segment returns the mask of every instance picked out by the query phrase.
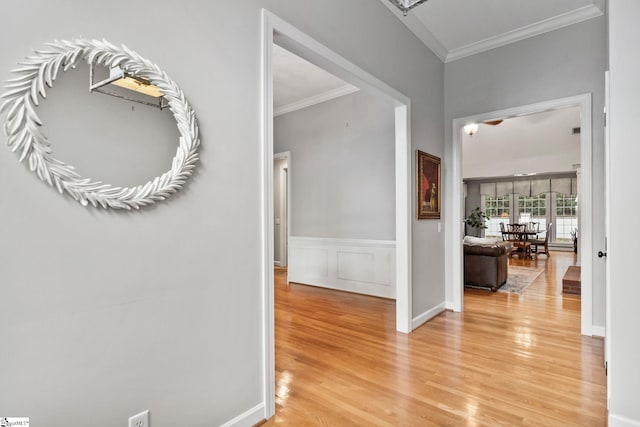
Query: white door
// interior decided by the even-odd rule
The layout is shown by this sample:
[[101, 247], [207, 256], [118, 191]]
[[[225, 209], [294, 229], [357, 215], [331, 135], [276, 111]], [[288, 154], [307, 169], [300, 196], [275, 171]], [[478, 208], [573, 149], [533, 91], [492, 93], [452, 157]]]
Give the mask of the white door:
[[[610, 288], [611, 284], [610, 277], [610, 270], [607, 263], [608, 237], [610, 233], [610, 164], [609, 166], [610, 152], [609, 111], [609, 71], [605, 72], [605, 236], [604, 249], [598, 255], [602, 255], [605, 263], [605, 285], [606, 291], [605, 312], [605, 335], [604, 358], [606, 370], [608, 371], [608, 365], [611, 358], [610, 333], [610, 319], [611, 315], [610, 308]], [[610, 377], [607, 376], [607, 405], [608, 407], [610, 388]]]

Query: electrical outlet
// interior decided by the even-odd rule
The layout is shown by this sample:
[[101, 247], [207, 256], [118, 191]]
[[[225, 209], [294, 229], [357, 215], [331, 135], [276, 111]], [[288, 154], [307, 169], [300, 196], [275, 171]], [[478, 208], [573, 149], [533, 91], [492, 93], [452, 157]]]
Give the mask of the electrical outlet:
[[131, 417], [129, 419], [128, 427], [150, 427], [149, 416], [149, 410], [145, 410], [147, 411], [142, 412]]

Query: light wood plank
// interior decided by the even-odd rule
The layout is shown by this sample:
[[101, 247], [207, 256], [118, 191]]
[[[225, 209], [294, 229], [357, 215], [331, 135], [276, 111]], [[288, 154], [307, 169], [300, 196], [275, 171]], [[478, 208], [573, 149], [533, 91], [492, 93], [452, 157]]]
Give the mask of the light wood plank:
[[562, 295], [562, 276], [567, 267], [576, 263], [573, 253], [552, 252], [550, 259], [524, 260], [512, 259], [509, 264], [545, 268], [543, 272], [522, 295], [491, 292], [473, 289], [465, 289], [465, 313], [445, 312], [408, 335], [395, 332], [395, 302], [389, 300], [288, 283], [285, 269], [275, 269], [276, 396], [277, 413], [263, 425], [320, 426], [459, 426], [602, 426], [606, 424], [606, 380], [603, 367], [603, 340], [580, 336], [580, 296]]

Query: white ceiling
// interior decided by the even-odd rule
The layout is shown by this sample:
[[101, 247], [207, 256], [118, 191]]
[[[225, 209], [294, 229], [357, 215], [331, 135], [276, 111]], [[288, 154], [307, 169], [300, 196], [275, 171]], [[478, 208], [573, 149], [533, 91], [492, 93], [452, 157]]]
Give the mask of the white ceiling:
[[498, 47], [602, 15], [604, 10], [604, 0], [429, 0], [411, 10], [406, 17], [388, 0], [380, 0], [406, 25], [444, 62], [448, 62]]
[[272, 69], [273, 80], [274, 115], [284, 114], [354, 92], [359, 89], [277, 45], [273, 43]]
[[523, 173], [548, 173], [573, 171], [580, 162], [580, 135], [572, 133], [573, 128], [580, 127], [580, 107], [573, 107], [564, 109], [545, 112], [507, 119], [497, 126], [480, 124], [477, 133], [471, 136], [463, 134], [463, 178], [500, 177]]

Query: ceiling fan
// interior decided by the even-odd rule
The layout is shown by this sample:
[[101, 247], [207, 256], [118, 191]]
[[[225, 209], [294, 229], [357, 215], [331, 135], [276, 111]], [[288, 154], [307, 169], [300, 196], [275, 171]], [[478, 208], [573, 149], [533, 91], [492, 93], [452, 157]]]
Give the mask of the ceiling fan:
[[402, 11], [404, 16], [406, 16], [409, 11], [419, 5], [427, 1], [428, 0], [388, 0]]
[[[464, 131], [467, 135], [472, 136], [476, 133], [477, 133], [479, 125], [478, 123], [471, 123], [464, 126]], [[483, 124], [491, 126], [497, 126], [501, 124], [505, 120], [499, 119], [498, 120], [494, 120], [482, 122], [480, 123]]]

